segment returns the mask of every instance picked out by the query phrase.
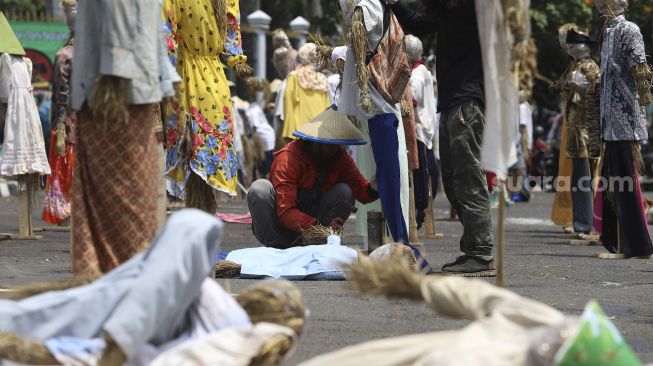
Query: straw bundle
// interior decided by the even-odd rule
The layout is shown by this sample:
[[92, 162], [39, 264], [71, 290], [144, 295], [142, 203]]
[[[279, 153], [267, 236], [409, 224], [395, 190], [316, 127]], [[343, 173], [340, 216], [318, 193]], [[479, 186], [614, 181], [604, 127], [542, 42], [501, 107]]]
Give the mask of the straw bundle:
[[90, 276], [86, 277], [76, 277], [60, 280], [54, 282], [36, 283], [28, 284], [4, 290], [0, 293], [0, 298], [16, 300], [24, 299], [33, 296], [43, 293], [53, 291], [60, 291], [89, 284], [97, 279], [97, 276]]
[[366, 62], [367, 55], [370, 48], [367, 37], [367, 31], [365, 27], [363, 12], [361, 8], [356, 8], [353, 15], [350, 39], [350, 43], [354, 54], [360, 90], [360, 103], [361, 107], [364, 111], [369, 112], [372, 110], [372, 106], [369, 88], [368, 86], [370, 78], [369, 71]]
[[343, 235], [343, 231], [334, 229], [330, 227], [327, 227], [317, 224], [306, 230], [302, 230], [301, 233], [304, 244], [323, 244], [327, 242], [327, 238], [332, 235], [341, 236]]
[[358, 263], [348, 267], [348, 277], [354, 287], [362, 293], [381, 295], [396, 298], [404, 298], [416, 300], [422, 300], [421, 283], [425, 276], [422, 274], [413, 270], [405, 260], [389, 261], [381, 263], [375, 263], [368, 258], [361, 258]]
[[214, 274], [214, 278], [236, 278], [240, 277], [241, 269], [241, 265], [237, 263], [231, 261], [225, 260], [221, 260], [216, 263]]
[[272, 281], [264, 281], [254, 286], [247, 289], [236, 297], [237, 302], [242, 306], [249, 316], [252, 323], [267, 322], [281, 325], [293, 329], [297, 335], [300, 335], [304, 326], [306, 309], [303, 296], [298, 288], [293, 284], [287, 281], [282, 281], [274, 280]]
[[239, 78], [244, 79], [245, 79], [253, 75], [254, 71], [252, 67], [249, 65], [245, 63], [239, 63], [241, 64], [237, 64], [234, 66], [234, 70]]
[[23, 364], [38, 365], [57, 365], [59, 364], [42, 342], [22, 338], [12, 333], [0, 333], [0, 360], [4, 359], [10, 361]]
[[269, 340], [264, 344], [262, 346], [258, 354], [250, 361], [250, 366], [274, 366], [279, 365], [284, 357], [292, 347], [294, 343], [294, 339], [287, 335], [277, 335]]
[[635, 79], [636, 84], [636, 88], [640, 96], [640, 105], [647, 106], [653, 103], [653, 96], [651, 93], [651, 89], [653, 86], [653, 73], [650, 67], [647, 63], [643, 63], [633, 67], [632, 72]]
[[191, 172], [185, 187], [185, 199], [186, 207], [199, 209], [213, 215], [217, 212], [217, 204], [213, 192], [213, 188], [206, 183], [201, 177], [194, 172]]
[[128, 80], [120, 77], [104, 75], [98, 78], [88, 100], [88, 105], [93, 115], [98, 116], [108, 123], [114, 123], [119, 122], [126, 123], [129, 119], [129, 114], [127, 98], [128, 93], [126, 92]]

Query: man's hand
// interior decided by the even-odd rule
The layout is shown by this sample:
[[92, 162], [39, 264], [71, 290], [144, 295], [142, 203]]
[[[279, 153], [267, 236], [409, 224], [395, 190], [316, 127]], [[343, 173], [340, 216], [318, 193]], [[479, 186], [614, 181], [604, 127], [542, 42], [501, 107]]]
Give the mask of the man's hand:
[[343, 227], [345, 220], [341, 218], [337, 217], [333, 219], [332, 219], [328, 226], [333, 229], [338, 231], [343, 229]]

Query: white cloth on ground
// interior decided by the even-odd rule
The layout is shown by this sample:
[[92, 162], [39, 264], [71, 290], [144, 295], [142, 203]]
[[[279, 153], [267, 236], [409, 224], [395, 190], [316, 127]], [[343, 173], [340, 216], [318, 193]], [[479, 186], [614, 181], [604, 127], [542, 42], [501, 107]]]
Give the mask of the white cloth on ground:
[[264, 344], [271, 339], [279, 335], [284, 335], [296, 338], [295, 334], [290, 328], [270, 323], [259, 323], [251, 327], [235, 327], [216, 332], [192, 342], [187, 342], [165, 352], [148, 364], [152, 366], [173, 366], [182, 365], [205, 366], [248, 366]]
[[52, 173], [47, 158], [43, 132], [36, 104], [32, 92], [31, 78], [32, 74], [32, 64], [30, 59], [19, 56], [14, 56], [4, 53], [0, 57], [0, 101], [7, 102], [7, 111], [5, 122], [3, 152], [0, 162], [0, 175], [10, 177], [26, 174], [35, 174], [46, 175]]
[[452, 277], [433, 277], [422, 281], [421, 291], [424, 299], [436, 313], [453, 318], [473, 320], [470, 324], [459, 330], [446, 331], [412, 335], [378, 340], [352, 346], [314, 358], [300, 364], [302, 366], [356, 366], [360, 365], [393, 366], [419, 365], [424, 366], [501, 366], [505, 365], [518, 366], [532, 365], [528, 361], [528, 353], [532, 339], [542, 327], [556, 325], [566, 319], [562, 313], [542, 303], [519, 296], [507, 290], [498, 288], [483, 281]]
[[252, 102], [245, 112], [251, 128], [254, 129], [256, 136], [261, 140], [264, 145], [265, 152], [274, 150], [275, 144], [275, 131], [268, 121], [263, 110], [258, 102]]
[[[212, 279], [207, 278], [203, 281], [200, 295], [188, 310], [190, 325], [188, 329], [174, 339], [159, 346], [145, 344], [129, 362], [128, 366], [141, 366], [149, 365], [154, 359], [164, 355], [174, 355], [175, 359], [188, 356], [183, 353], [177, 354], [176, 350], [194, 348], [196, 342], [203, 342], [203, 339], [227, 329], [236, 328], [240, 332], [249, 333], [252, 325], [246, 313], [234, 299]], [[75, 366], [96, 365], [100, 358], [106, 346], [102, 338], [85, 339], [70, 337], [58, 337], [44, 341], [47, 348], [60, 363], [65, 366]], [[215, 349], [204, 349], [204, 355], [201, 359], [202, 363], [215, 357], [223, 357], [222, 350]], [[257, 347], [253, 352], [259, 351]]]
[[420, 65], [413, 69], [410, 82], [412, 92], [413, 100], [416, 105], [415, 110], [416, 137], [418, 141], [423, 142], [430, 151], [433, 147], [433, 141], [435, 133], [436, 117], [436, 102], [434, 91], [432, 75], [425, 65]]
[[353, 264], [357, 262], [358, 258], [356, 250], [340, 245], [340, 236], [330, 236], [326, 245], [313, 245], [280, 249], [265, 247], [249, 248], [232, 251], [227, 255], [226, 260], [241, 264], [241, 278], [281, 278], [289, 280], [344, 280], [345, 276], [341, 266], [345, 264]]
[[480, 42], [482, 50], [486, 105], [485, 116], [486, 120], [481, 151], [481, 166], [484, 170], [496, 173], [498, 179], [502, 180], [506, 178], [508, 169], [517, 162], [517, 153], [514, 138], [518, 129], [518, 101], [518, 93], [512, 70], [512, 37], [508, 37], [509, 32], [504, 21], [502, 2], [498, 1], [475, 0]]
[[184, 210], [172, 216], [150, 248], [91, 284], [63, 291], [48, 292], [19, 301], [0, 300], [0, 331], [11, 331], [20, 336], [43, 341], [62, 336], [90, 339], [99, 337], [102, 332], [108, 333], [118, 344], [131, 360], [146, 343], [161, 345], [177, 338], [179, 334], [192, 329], [188, 310], [201, 295], [202, 284], [214, 267], [214, 257], [222, 239], [223, 224], [214, 217], [196, 210]]

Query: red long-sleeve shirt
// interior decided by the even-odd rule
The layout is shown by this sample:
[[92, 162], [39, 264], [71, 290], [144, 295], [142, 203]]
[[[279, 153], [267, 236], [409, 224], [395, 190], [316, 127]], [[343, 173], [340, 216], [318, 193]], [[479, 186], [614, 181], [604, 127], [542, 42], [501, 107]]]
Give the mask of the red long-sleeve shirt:
[[[300, 139], [290, 143], [276, 153], [271, 169], [270, 180], [276, 192], [276, 210], [279, 221], [283, 226], [296, 232], [307, 229], [316, 224], [317, 219], [301, 211], [297, 206], [297, 198], [299, 189], [312, 189], [316, 184], [318, 172], [318, 166], [303, 149], [304, 142]], [[339, 183], [345, 183], [350, 187], [356, 200], [362, 203], [369, 203], [374, 201], [378, 198], [370, 195], [369, 189], [370, 183], [364, 178], [347, 152], [343, 149], [334, 159], [333, 163], [326, 168], [322, 184], [322, 194], [326, 193]]]

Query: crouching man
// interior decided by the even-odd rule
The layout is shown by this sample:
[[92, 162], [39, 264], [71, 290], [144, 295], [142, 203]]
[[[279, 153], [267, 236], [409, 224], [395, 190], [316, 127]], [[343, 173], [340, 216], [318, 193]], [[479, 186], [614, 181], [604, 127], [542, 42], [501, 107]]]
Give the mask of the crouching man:
[[343, 147], [347, 145], [359, 145], [367, 143], [361, 134], [344, 115], [340, 114], [334, 108], [329, 108], [309, 122], [300, 127], [293, 135], [299, 139], [292, 142], [276, 153], [270, 174], [270, 180], [261, 179], [253, 182], [248, 195], [248, 205], [253, 221], [252, 225], [254, 234], [263, 245], [282, 249], [303, 245], [301, 232], [317, 225], [340, 229], [352, 212], [355, 199], [365, 204], [375, 201], [379, 197], [378, 193], [362, 175], [349, 155]]

